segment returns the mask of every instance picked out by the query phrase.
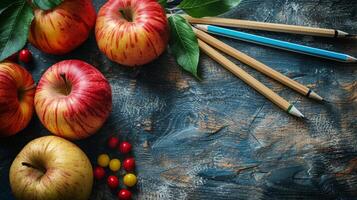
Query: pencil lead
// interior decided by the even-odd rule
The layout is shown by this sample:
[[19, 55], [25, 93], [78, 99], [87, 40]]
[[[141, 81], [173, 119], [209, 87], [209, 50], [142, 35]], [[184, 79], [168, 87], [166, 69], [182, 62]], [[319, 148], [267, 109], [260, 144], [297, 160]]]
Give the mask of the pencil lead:
[[357, 62], [357, 58], [350, 56], [347, 58], [348, 63], [349, 62]]
[[345, 37], [349, 35], [349, 33], [339, 30], [335, 30], [335, 31], [337, 35], [335, 36], [340, 37]]
[[289, 113], [294, 116], [301, 118], [304, 118], [304, 116], [295, 106], [291, 105], [290, 109], [288, 110], [288, 114]]

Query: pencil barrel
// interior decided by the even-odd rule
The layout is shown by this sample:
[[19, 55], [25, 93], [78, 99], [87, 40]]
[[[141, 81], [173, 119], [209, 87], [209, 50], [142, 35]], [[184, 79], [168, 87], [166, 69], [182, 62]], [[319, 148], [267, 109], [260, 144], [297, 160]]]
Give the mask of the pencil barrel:
[[285, 85], [302, 94], [303, 95], [307, 95], [308, 91], [309, 93], [309, 88], [289, 78], [277, 71], [269, 67], [255, 59], [245, 54], [226, 44], [204, 32], [195, 28], [194, 27], [195, 34], [196, 32], [197, 37], [204, 41], [206, 43], [235, 58], [244, 63], [250, 66], [260, 72]]
[[234, 30], [212, 25], [197, 25], [198, 28], [207, 29], [207, 32], [214, 34], [239, 40], [257, 44], [267, 46], [274, 48], [281, 49], [288, 51], [309, 55], [322, 58], [334, 60], [342, 62], [347, 62], [348, 55], [341, 53], [331, 51], [312, 47], [280, 40], [252, 34]]
[[260, 22], [245, 20], [233, 19], [213, 17], [195, 18], [185, 15], [184, 16], [190, 23], [199, 24], [206, 24], [223, 26], [247, 29], [258, 30], [288, 33], [305, 35], [325, 37], [339, 37], [338, 32], [333, 29], [328, 29], [311, 27], [292, 25], [273, 23]]
[[273, 91], [257, 80], [235, 64], [229, 60], [221, 54], [205, 43], [202, 40], [198, 39], [198, 42], [200, 47], [202, 51], [225, 68], [231, 72], [247, 84], [256, 90], [279, 107], [285, 111], [289, 110], [290, 104], [289, 102], [288, 102]]

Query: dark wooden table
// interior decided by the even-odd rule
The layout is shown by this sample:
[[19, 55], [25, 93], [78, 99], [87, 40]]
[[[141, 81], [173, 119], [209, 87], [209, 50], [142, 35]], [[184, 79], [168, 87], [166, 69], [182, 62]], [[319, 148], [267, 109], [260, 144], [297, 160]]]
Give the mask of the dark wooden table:
[[[199, 67], [204, 81], [198, 81], [180, 69], [168, 51], [152, 63], [135, 70], [126, 68], [110, 62], [98, 51], [93, 32], [88, 40], [72, 53], [64, 56], [55, 56], [43, 54], [29, 45], [30, 50], [34, 53], [34, 63], [27, 66], [37, 81], [48, 67], [62, 59], [82, 59], [95, 66], [108, 78], [112, 86], [113, 96], [113, 111], [109, 119], [98, 133], [92, 137], [76, 143], [83, 149], [94, 163], [99, 153], [107, 152], [106, 143], [108, 137], [122, 130], [121, 139], [130, 141], [134, 146], [133, 154], [136, 159], [139, 182], [135, 190], [135, 197], [141, 199], [356, 199], [357, 189], [357, 65], [334, 62], [223, 38], [225, 42], [269, 65], [286, 75], [312, 88], [327, 99], [329, 103], [318, 103], [304, 97], [251, 69], [235, 61], [265, 84], [294, 104], [309, 118], [305, 121], [296, 119], [288, 115], [205, 55], [201, 56]], [[225, 15], [229, 17], [262, 21], [324, 27], [332, 27], [357, 34], [357, 1], [345, 0], [244, 0], [239, 7]], [[35, 116], [29, 127], [16, 136], [0, 140], [0, 200], [13, 199], [8, 179], [9, 166], [16, 155], [26, 143], [37, 137], [50, 134]], [[250, 32], [285, 40], [350, 54], [357, 56], [357, 40], [340, 40], [264, 32], [250, 31]], [[110, 191], [104, 182], [94, 184], [91, 200], [116, 199], [115, 194]], [[96, 0], [95, 4], [97, 9], [106, 1]], [[116, 151], [110, 155], [121, 157]]]

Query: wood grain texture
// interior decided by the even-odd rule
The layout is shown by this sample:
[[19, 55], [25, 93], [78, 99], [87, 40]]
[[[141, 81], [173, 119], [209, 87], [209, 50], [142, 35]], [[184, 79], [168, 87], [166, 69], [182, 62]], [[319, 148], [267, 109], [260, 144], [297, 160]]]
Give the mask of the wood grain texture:
[[[319, 104], [300, 95], [242, 64], [243, 68], [266, 85], [298, 107], [308, 119], [304, 122], [288, 115], [205, 55], [201, 54], [200, 67], [203, 81], [198, 81], [179, 69], [173, 58], [168, 51], [157, 60], [139, 69], [131, 70], [108, 61], [98, 50], [92, 30], [90, 38], [71, 54], [60, 56], [47, 55], [29, 46], [34, 55], [34, 63], [28, 66], [36, 82], [48, 67], [62, 59], [82, 59], [95, 66], [108, 78], [113, 90], [113, 111], [103, 128], [93, 137], [77, 142], [94, 163], [98, 153], [107, 152], [106, 139], [120, 130], [125, 131], [120, 137], [134, 144], [133, 154], [136, 158], [139, 183], [135, 189], [135, 198], [140, 199], [329, 199], [355, 199], [357, 192], [357, 64], [338, 63], [260, 46], [225, 38], [220, 38], [234, 47], [288, 76], [310, 87], [327, 99], [329, 103]], [[357, 1], [343, 0], [244, 0], [239, 7], [226, 14], [225, 17], [271, 22], [334, 28], [357, 34]], [[49, 133], [40, 123], [35, 117], [28, 128], [16, 136], [0, 140], [0, 200], [13, 199], [8, 182], [8, 173], [11, 162], [24, 145], [32, 139]], [[340, 40], [255, 31], [249, 32], [284, 40], [347, 53], [356, 56], [357, 48], [357, 40]], [[114, 200], [117, 196], [110, 191], [104, 182], [95, 183], [91, 200]], [[95, 0], [96, 11], [105, 0]], [[112, 155], [122, 158], [117, 152], [111, 152]]]

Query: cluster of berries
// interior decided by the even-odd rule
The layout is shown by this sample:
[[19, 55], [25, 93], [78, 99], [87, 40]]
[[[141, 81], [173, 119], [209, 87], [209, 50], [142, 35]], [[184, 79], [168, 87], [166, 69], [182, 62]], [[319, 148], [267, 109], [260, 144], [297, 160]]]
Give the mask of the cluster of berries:
[[[137, 176], [133, 173], [135, 169], [135, 161], [132, 157], [124, 159], [123, 163], [117, 158], [112, 158], [107, 154], [100, 154], [97, 159], [98, 166], [94, 168], [94, 175], [95, 179], [100, 180], [104, 178], [106, 174], [105, 168], [108, 167], [111, 171], [115, 173], [119, 171], [123, 167], [126, 172], [123, 178], [123, 184], [129, 188], [135, 186], [137, 182]], [[118, 149], [121, 154], [127, 154], [131, 152], [132, 146], [129, 142], [119, 142], [119, 139], [116, 137], [110, 137], [108, 141], [108, 147], [111, 149], [119, 148]], [[114, 190], [119, 187], [119, 180], [118, 176], [114, 175], [109, 175], [107, 178], [107, 183], [110, 188]], [[118, 193], [118, 199], [123, 200], [127, 200], [131, 199], [132, 193], [127, 189], [122, 188]]]

